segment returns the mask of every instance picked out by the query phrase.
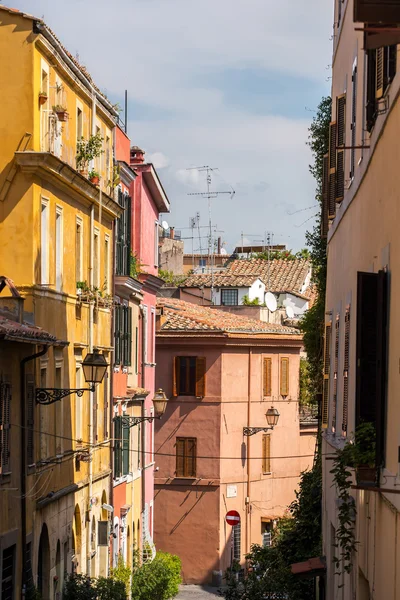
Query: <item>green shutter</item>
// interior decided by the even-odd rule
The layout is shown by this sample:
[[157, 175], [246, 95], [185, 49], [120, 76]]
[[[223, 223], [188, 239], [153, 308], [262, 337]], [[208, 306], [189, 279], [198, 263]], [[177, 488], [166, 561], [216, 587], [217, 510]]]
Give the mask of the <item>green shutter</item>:
[[130, 471], [130, 459], [129, 461], [130, 453], [130, 427], [122, 427], [122, 435], [123, 439], [122, 444], [122, 474], [127, 475]]
[[115, 342], [114, 345], [114, 363], [118, 365], [121, 363], [121, 306], [116, 304], [115, 309], [114, 337]]
[[132, 308], [128, 306], [127, 311], [127, 325], [126, 338], [127, 336], [126, 345], [126, 364], [127, 366], [131, 366], [132, 362]]

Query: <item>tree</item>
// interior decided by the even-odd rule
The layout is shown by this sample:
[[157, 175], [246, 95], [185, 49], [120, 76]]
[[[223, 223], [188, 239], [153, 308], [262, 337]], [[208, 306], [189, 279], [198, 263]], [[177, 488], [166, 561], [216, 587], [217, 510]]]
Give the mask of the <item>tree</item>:
[[181, 562], [178, 556], [167, 553], [157, 552], [153, 561], [136, 567], [133, 572], [131, 590], [132, 596], [132, 600], [169, 600], [177, 595], [179, 591], [179, 585], [182, 581], [180, 573], [181, 571]]

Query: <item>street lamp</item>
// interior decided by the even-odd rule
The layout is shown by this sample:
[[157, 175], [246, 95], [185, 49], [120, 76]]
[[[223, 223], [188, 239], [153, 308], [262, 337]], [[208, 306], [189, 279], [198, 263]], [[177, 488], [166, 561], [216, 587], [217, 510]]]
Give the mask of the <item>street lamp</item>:
[[49, 405], [61, 400], [63, 398], [74, 393], [81, 397], [85, 391], [95, 392], [95, 385], [101, 383], [107, 370], [108, 364], [103, 354], [100, 354], [98, 350], [94, 350], [92, 353], [88, 353], [82, 363], [82, 365], [85, 381], [92, 385], [88, 388], [69, 389], [55, 388], [36, 388], [35, 396], [37, 404], [45, 405]]
[[277, 424], [279, 419], [280, 414], [277, 409], [271, 406], [267, 411], [265, 415], [268, 425], [267, 427], [243, 427], [243, 436], [251, 436], [261, 431], [266, 432], [269, 430], [273, 430]]
[[123, 428], [130, 428], [139, 424], [146, 421], [152, 422], [156, 418], [160, 420], [165, 413], [168, 401], [167, 397], [163, 390], [160, 387], [152, 399], [154, 407], [154, 416], [150, 416], [138, 417], [126, 415], [118, 418], [122, 418], [122, 424]]

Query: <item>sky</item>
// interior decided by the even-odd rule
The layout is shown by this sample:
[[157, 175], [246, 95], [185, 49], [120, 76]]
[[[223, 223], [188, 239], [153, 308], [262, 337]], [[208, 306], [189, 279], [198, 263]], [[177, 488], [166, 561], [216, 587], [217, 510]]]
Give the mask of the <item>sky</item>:
[[[19, 0], [2, 3], [43, 18], [67, 48], [88, 69], [97, 85], [113, 102], [123, 105], [124, 89], [128, 90], [128, 133], [133, 143], [146, 150], [146, 158], [154, 163], [171, 203], [171, 213], [162, 217], [185, 237], [191, 238], [190, 219], [200, 212], [200, 226], [207, 226], [209, 217], [207, 197], [193, 194], [206, 192], [206, 173], [192, 167], [213, 167], [211, 189], [222, 192], [235, 190], [235, 195], [220, 194], [211, 201], [212, 220], [230, 253], [243, 235], [250, 242], [264, 239], [266, 231], [273, 233], [273, 242], [297, 250], [305, 246], [305, 230], [312, 228], [315, 213], [314, 182], [308, 171], [311, 155], [307, 146], [308, 128], [320, 99], [330, 93], [329, 67], [331, 62], [332, 0], [161, 0]], [[207, 229], [201, 229], [201, 241], [196, 231], [194, 250], [207, 248]], [[185, 241], [186, 251], [192, 252], [192, 240]]]

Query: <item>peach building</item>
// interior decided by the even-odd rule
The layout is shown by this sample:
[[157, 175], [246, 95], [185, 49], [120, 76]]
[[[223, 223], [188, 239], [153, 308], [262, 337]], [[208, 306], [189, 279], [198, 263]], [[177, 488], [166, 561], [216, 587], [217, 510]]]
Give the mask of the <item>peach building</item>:
[[357, 600], [400, 598], [400, 507], [399, 484], [400, 412], [398, 399], [400, 342], [399, 336], [400, 318], [396, 301], [400, 293], [400, 272], [399, 203], [400, 173], [398, 168], [400, 117], [399, 44], [400, 2], [366, 2], [362, 0], [335, 1], [335, 19], [332, 84], [332, 117], [329, 153], [326, 157], [323, 234], [327, 234], [328, 250], [326, 309], [326, 352], [324, 398], [322, 414], [324, 431], [323, 454], [330, 455], [341, 448], [362, 421], [373, 423], [376, 433], [376, 465], [378, 473], [376, 485], [350, 490], [354, 500], [354, 529], [357, 545], [349, 574], [333, 564], [340, 525], [336, 489], [332, 487], [331, 462], [323, 460], [323, 553], [327, 556], [326, 599]]
[[[270, 544], [270, 531], [295, 497], [300, 473], [312, 464], [315, 446], [316, 422], [302, 426], [299, 415], [299, 367], [302, 338], [297, 329], [276, 324], [271, 324], [174, 299], [161, 298], [158, 303], [156, 358], [157, 366], [156, 385], [164, 390], [169, 398], [166, 414], [155, 426], [155, 542], [159, 550], [175, 553], [181, 558], [183, 579], [187, 583], [216, 582], [234, 558], [242, 563], [252, 544]], [[260, 431], [250, 436], [243, 434], [246, 427], [267, 428], [266, 412], [272, 406], [280, 412], [279, 421], [273, 430]], [[225, 523], [225, 514], [231, 509], [238, 510], [242, 522], [233, 528]]]

